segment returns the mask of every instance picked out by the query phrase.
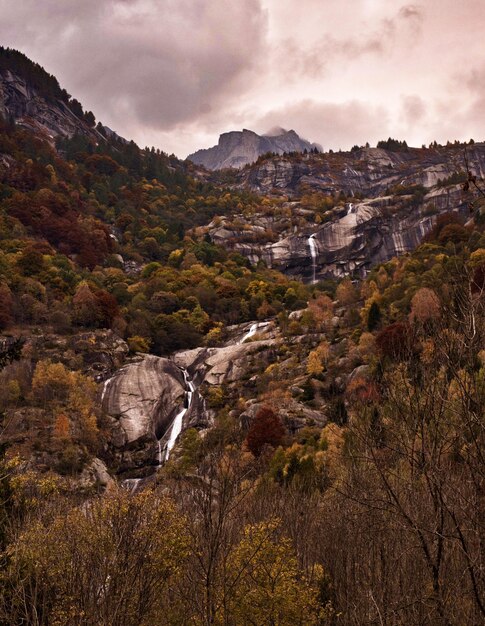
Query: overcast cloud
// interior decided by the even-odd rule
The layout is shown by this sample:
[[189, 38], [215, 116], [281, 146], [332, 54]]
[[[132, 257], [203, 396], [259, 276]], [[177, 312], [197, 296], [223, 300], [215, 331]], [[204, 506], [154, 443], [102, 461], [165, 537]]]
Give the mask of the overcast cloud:
[[0, 43], [19, 49], [57, 76], [61, 84], [102, 122], [142, 145], [153, 145], [182, 157], [196, 149], [215, 144], [220, 133], [245, 127], [261, 133], [276, 125], [291, 129], [328, 149], [347, 149], [356, 143], [375, 142], [390, 135], [414, 145], [450, 139], [485, 139], [485, 51], [483, 40], [485, 29], [484, 0], [423, 0], [417, 4], [395, 0], [0, 0]]

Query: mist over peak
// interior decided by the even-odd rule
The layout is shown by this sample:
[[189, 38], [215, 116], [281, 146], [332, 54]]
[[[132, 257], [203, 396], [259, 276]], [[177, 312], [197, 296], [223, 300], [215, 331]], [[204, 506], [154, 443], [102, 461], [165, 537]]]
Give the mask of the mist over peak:
[[268, 137], [273, 137], [283, 135], [290, 131], [288, 131], [284, 128], [276, 125], [276, 126], [271, 127], [263, 136]]

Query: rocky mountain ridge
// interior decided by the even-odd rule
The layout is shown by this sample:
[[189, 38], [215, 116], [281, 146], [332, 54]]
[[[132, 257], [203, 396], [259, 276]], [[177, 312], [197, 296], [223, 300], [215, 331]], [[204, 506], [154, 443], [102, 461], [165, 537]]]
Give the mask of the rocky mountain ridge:
[[92, 128], [75, 114], [67, 104], [59, 99], [49, 101], [38, 92], [29, 82], [12, 71], [0, 68], [0, 115], [5, 118], [14, 120], [16, 124], [32, 131], [39, 133], [52, 142], [57, 137], [71, 137], [77, 134], [85, 135], [96, 141], [103, 139], [99, 132]]
[[[348, 152], [335, 152], [269, 157], [260, 162], [245, 167], [234, 177], [232, 184], [236, 187], [249, 189], [258, 193], [297, 196], [304, 193], [317, 192], [329, 195], [343, 193], [348, 196], [371, 198], [384, 195], [390, 187], [398, 185], [421, 185], [426, 188], [431, 188], [458, 172], [465, 172], [464, 145], [452, 145], [426, 148], [412, 148], [397, 152], [380, 148], [365, 148]], [[467, 147], [467, 155], [472, 172], [479, 178], [483, 178], [485, 171], [485, 143], [476, 143]]]
[[[309, 280], [342, 277], [348, 274], [364, 276], [373, 265], [414, 249], [432, 228], [438, 215], [452, 211], [462, 214], [465, 219], [474, 210], [459, 181], [465, 180], [464, 146], [449, 146], [430, 149], [411, 149], [401, 152], [372, 148], [347, 153], [294, 155], [285, 157], [274, 156], [244, 168], [235, 178], [234, 187], [248, 189], [274, 198], [274, 206], [267, 204], [255, 213], [237, 213], [215, 218], [208, 227], [207, 232], [213, 242], [240, 252], [254, 264], [262, 262], [289, 275]], [[481, 143], [466, 147], [470, 171], [479, 178], [485, 175], [485, 144]]]
[[[288, 275], [315, 282], [320, 279], [339, 278], [349, 275], [364, 277], [373, 265], [411, 251], [418, 246], [433, 226], [438, 215], [454, 209], [466, 216], [468, 209], [460, 198], [460, 188], [452, 193], [428, 194], [425, 198], [431, 208], [406, 212], [397, 207], [391, 196], [350, 203], [334, 211], [331, 220], [324, 224], [309, 223], [301, 228], [292, 228], [291, 222], [285, 218], [260, 215], [249, 218], [239, 215], [233, 221], [224, 218], [212, 222], [207, 229], [213, 242], [237, 251], [247, 257], [254, 264], [261, 262]], [[294, 212], [298, 212], [297, 203], [287, 203]], [[310, 240], [315, 241], [315, 254], [313, 257]], [[262, 240], [258, 241], [254, 233], [259, 233]], [[269, 235], [274, 240], [264, 241]]]
[[231, 131], [220, 135], [218, 145], [208, 149], [199, 150], [189, 155], [187, 159], [210, 170], [217, 170], [227, 168], [240, 168], [255, 161], [262, 155], [269, 152], [280, 154], [291, 152], [302, 152], [321, 148], [316, 144], [311, 143], [299, 137], [297, 133], [293, 130], [278, 129], [266, 135], [260, 135], [250, 130], [244, 129], [240, 131]]

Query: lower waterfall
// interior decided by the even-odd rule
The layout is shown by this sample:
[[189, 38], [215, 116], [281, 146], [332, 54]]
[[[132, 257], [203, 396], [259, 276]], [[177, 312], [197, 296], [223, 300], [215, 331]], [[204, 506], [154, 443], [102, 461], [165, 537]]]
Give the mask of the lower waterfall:
[[[164, 462], [168, 460], [171, 451], [174, 446], [183, 426], [183, 418], [191, 406], [193, 395], [196, 390], [195, 386], [192, 380], [189, 380], [187, 370], [181, 367], [187, 391], [185, 396], [184, 407], [176, 416], [171, 426], [169, 438], [166, 445]], [[160, 453], [160, 465], [161, 463], [161, 451]], [[160, 439], [159, 444], [161, 450]]]

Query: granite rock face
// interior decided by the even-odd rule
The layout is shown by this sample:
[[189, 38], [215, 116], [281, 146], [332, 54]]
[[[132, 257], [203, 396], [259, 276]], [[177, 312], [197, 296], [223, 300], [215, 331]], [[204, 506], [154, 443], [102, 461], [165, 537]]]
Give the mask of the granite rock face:
[[[249, 360], [260, 350], [262, 345], [267, 346], [273, 345], [276, 340], [269, 323], [263, 322], [227, 330], [234, 335], [224, 346], [209, 348], [203, 347], [176, 353], [173, 358], [175, 364], [195, 372], [195, 379], [198, 385], [204, 382], [210, 385], [220, 385], [224, 383], [231, 383], [239, 381], [248, 370]], [[253, 327], [254, 332], [250, 333]]]
[[[366, 199], [386, 194], [389, 188], [398, 185], [410, 186], [421, 185], [429, 189], [455, 172], [463, 171], [465, 167], [463, 147], [451, 146], [437, 149], [421, 149], [411, 148], [406, 151], [396, 152], [379, 148], [363, 148], [357, 151], [337, 153], [305, 154], [297, 156], [278, 156], [266, 159], [262, 162], [245, 167], [238, 175], [236, 186], [267, 194], [274, 192], [283, 192], [288, 195], [297, 195], [304, 191], [319, 192], [326, 194], [344, 193], [348, 196], [360, 195]], [[480, 179], [485, 176], [485, 143], [477, 143], [466, 148], [471, 169]]]
[[[464, 162], [463, 148], [452, 146], [440, 149], [412, 149], [402, 152], [371, 148], [349, 153], [294, 155], [290, 157], [272, 157], [241, 171], [237, 178], [239, 187], [248, 188], [275, 198], [274, 207], [264, 207], [257, 212], [216, 217], [206, 230], [213, 242], [240, 253], [256, 264], [260, 261], [289, 275], [307, 280], [342, 277], [349, 274], [363, 277], [373, 265], [412, 250], [422, 242], [440, 214], [452, 211], [460, 213], [466, 218], [470, 215], [469, 198], [463, 193], [462, 186], [456, 183], [457, 172], [463, 176]], [[467, 147], [470, 169], [480, 179], [485, 178], [485, 144], [475, 144]], [[335, 206], [323, 215], [302, 200], [304, 194], [318, 198], [331, 197]], [[342, 193], [347, 196], [346, 201], [339, 199]]]
[[128, 364], [116, 372], [114, 376], [105, 382], [102, 394], [102, 408], [109, 415], [118, 421], [121, 435], [116, 443], [120, 447], [141, 440], [154, 441], [162, 436], [169, 426], [175, 415], [183, 405], [185, 390], [184, 380], [181, 372], [170, 360], [152, 355], [145, 355], [137, 362]]
[[280, 154], [287, 152], [298, 152], [309, 151], [315, 148], [319, 149], [319, 146], [300, 138], [294, 130], [287, 131], [278, 128], [275, 133], [264, 135], [259, 135], [252, 131], [244, 129], [240, 131], [233, 131], [220, 135], [218, 145], [208, 149], [201, 150], [189, 155], [187, 159], [210, 170], [216, 170], [226, 168], [240, 168], [257, 160], [259, 156], [269, 152]]
[[27, 81], [8, 70], [0, 70], [0, 114], [5, 118], [13, 118], [17, 124], [33, 131], [39, 132], [52, 141], [57, 137], [71, 137], [76, 134], [86, 135], [96, 140], [103, 139], [100, 135], [76, 116], [66, 104], [60, 100], [49, 102], [38, 93]]
[[160, 462], [176, 416], [186, 407], [187, 411], [182, 418], [181, 432], [190, 427], [202, 429], [212, 426], [213, 413], [206, 406], [204, 398], [199, 389], [224, 383], [238, 385], [241, 379], [252, 368], [260, 365], [262, 347], [271, 350], [275, 340], [275, 331], [267, 321], [228, 328], [228, 342], [219, 348], [201, 348], [175, 353], [171, 360], [153, 355], [140, 355], [135, 362], [127, 363], [102, 385], [101, 406], [111, 423], [109, 463], [122, 475], [133, 471], [147, 475]]
[[[308, 224], [294, 230], [285, 218], [247, 218], [266, 234], [270, 229], [274, 240], [267, 241], [263, 235], [255, 242], [255, 229], [239, 225], [243, 218], [239, 221], [219, 220], [217, 225], [213, 222], [209, 227], [209, 234], [214, 242], [236, 251], [247, 257], [254, 264], [263, 261], [268, 266], [279, 270], [286, 274], [307, 280], [342, 277], [351, 274], [362, 276], [374, 265], [410, 251], [417, 247], [433, 226], [439, 214], [454, 210], [467, 215], [468, 209], [461, 199], [460, 188], [452, 192], [441, 193], [433, 192], [426, 196], [427, 210], [418, 209], [396, 212], [391, 196], [347, 204], [345, 209], [336, 211], [331, 220], [323, 224]], [[313, 259], [310, 236], [314, 243], [315, 256]]]

